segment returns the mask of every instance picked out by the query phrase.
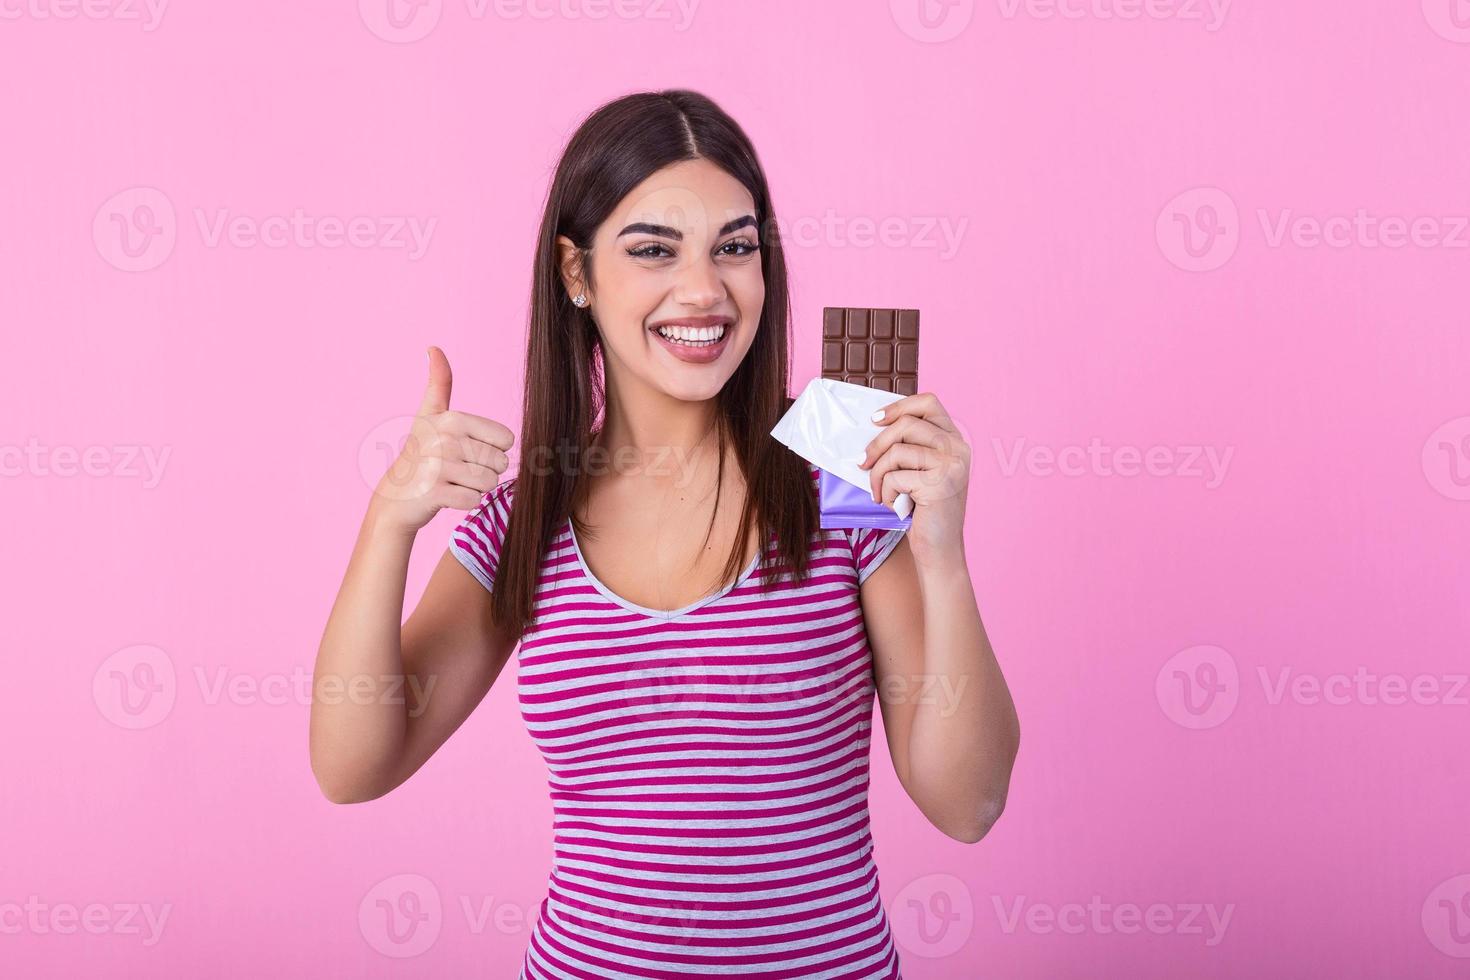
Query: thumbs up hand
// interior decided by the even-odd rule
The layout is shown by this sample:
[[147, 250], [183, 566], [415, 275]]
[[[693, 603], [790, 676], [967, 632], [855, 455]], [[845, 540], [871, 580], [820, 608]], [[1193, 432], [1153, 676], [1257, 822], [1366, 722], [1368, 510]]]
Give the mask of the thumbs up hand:
[[449, 409], [453, 374], [446, 356], [438, 347], [429, 347], [429, 377], [421, 403], [413, 419], [410, 435], [395, 461], [376, 486], [376, 504], [383, 519], [413, 532], [430, 522], [442, 507], [470, 510], [479, 505], [484, 493], [497, 485], [510, 464], [506, 454], [515, 440], [510, 428], [488, 418]]

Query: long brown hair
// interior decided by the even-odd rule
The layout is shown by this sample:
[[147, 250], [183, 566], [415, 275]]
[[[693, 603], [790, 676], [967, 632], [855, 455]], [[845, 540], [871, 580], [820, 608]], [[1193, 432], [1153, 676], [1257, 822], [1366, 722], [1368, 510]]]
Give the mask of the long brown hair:
[[[757, 563], [767, 592], [788, 574], [802, 581], [808, 573], [808, 546], [820, 522], [808, 464], [768, 434], [791, 402], [788, 392], [790, 309], [785, 262], [766, 178], [750, 140], [736, 122], [706, 96], [685, 89], [626, 95], [599, 108], [574, 132], [558, 164], [547, 198], [536, 247], [527, 343], [520, 457], [511, 515], [499, 558], [492, 604], [493, 619], [521, 636], [532, 627], [539, 562], [568, 517], [583, 532], [575, 513], [586, 492], [582, 462], [604, 415], [606, 395], [599, 334], [589, 312], [572, 304], [561, 284], [556, 238], [565, 234], [585, 256], [597, 229], [626, 195], [658, 169], [685, 160], [705, 158], [739, 180], [754, 200], [766, 297], [754, 339], [742, 362], [717, 395], [718, 487], [723, 487], [726, 446], [732, 444], [749, 490], [722, 581], [739, 575], [752, 523], [761, 529]], [[526, 465], [548, 448], [557, 465]], [[768, 557], [767, 546], [774, 533], [778, 548]]]

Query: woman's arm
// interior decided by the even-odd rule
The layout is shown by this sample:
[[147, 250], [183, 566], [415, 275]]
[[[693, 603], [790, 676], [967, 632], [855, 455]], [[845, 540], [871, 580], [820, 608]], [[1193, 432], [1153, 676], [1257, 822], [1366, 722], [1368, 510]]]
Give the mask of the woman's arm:
[[933, 825], [953, 839], [971, 843], [981, 840], [1002, 813], [1019, 744], [1019, 725], [1013, 701], [982, 624], [967, 567], [962, 559], [948, 567], [919, 568], [905, 537], [863, 584], [860, 597], [873, 657], [878, 696], [888, 745], [901, 785]]
[[442, 507], [474, 508], [505, 472], [513, 436], [507, 428], [489, 419], [449, 410], [452, 376], [446, 356], [436, 348], [429, 349], [429, 382], [403, 452], [375, 490], [317, 652], [309, 735], [311, 767], [326, 798], [338, 803], [360, 802], [382, 796], [410, 777], [462, 723], [488, 691], [514, 648], [514, 640], [492, 623], [489, 592], [446, 550], [410, 619], [402, 622], [408, 562], [416, 534]]
[[890, 504], [907, 491], [916, 505], [911, 526], [884, 562], [864, 580], [860, 592], [885, 730], [897, 774], [907, 793], [936, 827], [957, 840], [975, 843], [987, 833], [1002, 813], [1019, 744], [1019, 724], [1014, 704], [981, 620], [964, 552], [963, 525], [971, 451], [933, 393], [922, 393], [892, 402], [876, 422], [885, 427], [870, 444], [864, 466], [870, 466], [874, 497]]
[[408, 559], [414, 535], [382, 521], [371, 508], [365, 519], [317, 654], [310, 725], [310, 763], [323, 794], [334, 803], [362, 802], [381, 797], [407, 780], [457, 729], [483, 699], [508, 659], [516, 641], [494, 627], [490, 613], [490, 593], [446, 550], [411, 617], [401, 624]]

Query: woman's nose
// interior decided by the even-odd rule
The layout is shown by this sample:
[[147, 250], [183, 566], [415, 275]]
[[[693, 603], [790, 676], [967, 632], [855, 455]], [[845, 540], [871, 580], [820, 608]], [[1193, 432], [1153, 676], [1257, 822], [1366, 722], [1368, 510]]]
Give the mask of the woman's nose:
[[713, 306], [724, 298], [726, 293], [719, 271], [707, 256], [690, 262], [681, 272], [675, 290], [675, 300], [683, 304], [698, 307], [706, 307]]

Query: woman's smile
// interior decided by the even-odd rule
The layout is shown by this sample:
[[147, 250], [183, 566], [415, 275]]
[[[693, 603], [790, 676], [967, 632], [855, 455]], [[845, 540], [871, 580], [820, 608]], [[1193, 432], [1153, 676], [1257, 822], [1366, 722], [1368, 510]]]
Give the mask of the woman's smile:
[[716, 361], [729, 346], [729, 341], [735, 331], [735, 320], [729, 316], [705, 315], [667, 319], [651, 325], [648, 329], [659, 345], [680, 361], [696, 364], [707, 364]]

